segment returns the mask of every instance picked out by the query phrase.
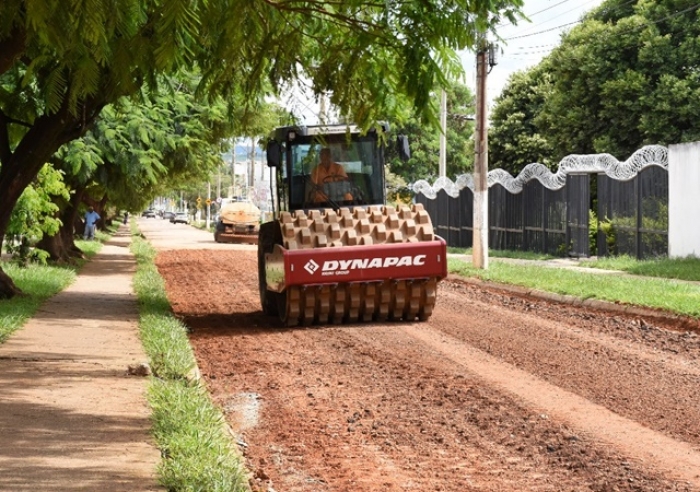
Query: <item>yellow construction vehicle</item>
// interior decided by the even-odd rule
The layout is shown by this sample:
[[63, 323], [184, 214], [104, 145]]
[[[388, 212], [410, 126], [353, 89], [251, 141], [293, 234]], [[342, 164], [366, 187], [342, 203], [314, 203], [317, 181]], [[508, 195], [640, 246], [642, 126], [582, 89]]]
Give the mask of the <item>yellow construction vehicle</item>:
[[245, 201], [238, 201], [230, 199], [223, 199], [218, 219], [215, 226], [214, 236], [215, 242], [245, 243], [253, 244], [257, 243], [260, 226], [261, 212], [259, 208], [252, 203]]

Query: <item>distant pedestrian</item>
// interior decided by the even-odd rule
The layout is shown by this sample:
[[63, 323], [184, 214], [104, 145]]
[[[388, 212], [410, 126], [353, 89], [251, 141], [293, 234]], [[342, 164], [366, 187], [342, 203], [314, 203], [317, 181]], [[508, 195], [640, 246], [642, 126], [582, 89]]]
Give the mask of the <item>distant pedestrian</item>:
[[128, 212], [125, 212], [124, 215], [123, 223], [126, 224], [128, 223], [128, 214], [129, 216]]
[[83, 236], [85, 240], [93, 240], [95, 236], [95, 228], [97, 221], [99, 221], [101, 217], [98, 213], [94, 211], [94, 209], [91, 205], [85, 215], [85, 227]]

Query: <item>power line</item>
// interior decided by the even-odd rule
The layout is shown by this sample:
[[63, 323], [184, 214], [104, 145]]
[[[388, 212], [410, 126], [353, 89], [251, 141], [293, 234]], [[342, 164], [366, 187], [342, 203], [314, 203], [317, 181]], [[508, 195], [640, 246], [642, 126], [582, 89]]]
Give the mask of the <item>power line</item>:
[[[520, 35], [507, 38], [504, 38], [505, 41], [523, 38], [545, 33], [549, 32], [582, 22], [583, 18], [573, 22], [567, 23], [551, 28], [533, 33]], [[615, 6], [604, 9], [605, 12], [609, 12], [613, 9], [619, 9], [633, 3], [637, 2], [639, 0], [629, 0], [626, 2]], [[571, 9], [547, 20], [538, 24], [538, 25], [542, 25], [580, 8], [580, 6], [574, 9]], [[523, 31], [526, 32], [536, 27], [536, 25], [532, 25]], [[591, 3], [595, 0], [592, 0], [585, 3]]]
[[[544, 25], [575, 11], [580, 11], [584, 5], [590, 4], [595, 2], [599, 2], [599, 0], [589, 0], [582, 3], [571, 9], [567, 10], [545, 20], [537, 22], [534, 22], [528, 25], [524, 24], [516, 27], [521, 27], [520, 31], [528, 32], [533, 29], [536, 29]], [[569, 0], [564, 1], [556, 4], [555, 5], [542, 10], [532, 15], [533, 16], [551, 9], [564, 3]]]
[[[632, 32], [641, 27], [647, 27], [681, 15], [692, 10], [700, 8], [700, 3], [693, 6], [660, 19], [650, 22], [646, 22], [639, 26], [636, 26], [626, 31], [617, 32], [615, 36]], [[534, 33], [503, 39], [506, 41], [528, 37], [548, 32], [557, 29], [582, 22], [583, 19], [577, 21], [565, 24], [549, 29]], [[628, 2], [617, 7], [621, 7], [632, 2]]]
[[[562, 4], [566, 3], [571, 0], [563, 0], [563, 1], [534, 13], [530, 14], [525, 14], [525, 15], [528, 19], [533, 17], [539, 14], [556, 7]], [[496, 27], [505, 27], [509, 25], [513, 25], [512, 21], [506, 23], [500, 24]]]
[[534, 13], [530, 15], [527, 16], [529, 17], [533, 17], [539, 14], [549, 10], [563, 4], [571, 0], [563, 0], [563, 1]]
[[540, 31], [534, 33], [517, 36], [506, 38], [504, 38], [504, 41], [507, 41], [529, 37], [549, 32], [582, 22], [581, 20], [576, 21], [565, 24], [552, 28]]

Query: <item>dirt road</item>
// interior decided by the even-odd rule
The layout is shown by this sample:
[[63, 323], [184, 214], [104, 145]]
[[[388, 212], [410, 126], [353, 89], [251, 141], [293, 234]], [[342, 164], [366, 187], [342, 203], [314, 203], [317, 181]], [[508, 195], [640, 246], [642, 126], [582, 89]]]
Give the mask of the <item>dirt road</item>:
[[191, 339], [203, 376], [242, 444], [256, 490], [297, 491], [646, 491], [700, 491], [700, 338], [697, 331], [676, 331], [671, 325], [521, 297], [452, 279], [440, 284], [436, 311], [428, 323], [396, 323], [287, 329], [261, 313], [258, 299], [255, 251], [239, 247], [234, 250], [162, 250], [156, 258], [174, 310], [192, 330]]

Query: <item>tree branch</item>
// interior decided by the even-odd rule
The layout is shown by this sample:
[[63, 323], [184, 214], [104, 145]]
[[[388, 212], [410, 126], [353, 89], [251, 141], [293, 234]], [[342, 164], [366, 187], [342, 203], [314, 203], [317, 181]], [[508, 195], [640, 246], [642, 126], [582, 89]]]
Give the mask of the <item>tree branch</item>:
[[9, 139], [9, 132], [8, 128], [10, 121], [6, 116], [0, 109], [0, 164], [4, 164], [8, 162], [12, 154], [11, 151]]
[[9, 36], [0, 40], [0, 76], [12, 68], [17, 60], [21, 57], [25, 50], [26, 34], [24, 28], [16, 25], [11, 31]]

